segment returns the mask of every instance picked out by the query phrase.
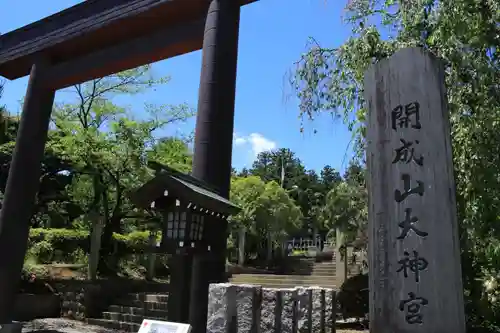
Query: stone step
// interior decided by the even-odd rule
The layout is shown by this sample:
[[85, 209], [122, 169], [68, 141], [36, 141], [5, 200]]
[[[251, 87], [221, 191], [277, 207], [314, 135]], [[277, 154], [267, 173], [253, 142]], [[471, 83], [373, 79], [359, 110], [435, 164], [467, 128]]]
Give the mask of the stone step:
[[168, 300], [168, 294], [162, 293], [130, 293], [123, 297], [121, 299], [134, 300], [153, 302], [167, 302]]
[[167, 302], [144, 301], [139, 300], [127, 299], [118, 299], [114, 301], [115, 305], [119, 306], [132, 307], [142, 308], [148, 310], [160, 310], [167, 311]]
[[136, 323], [120, 322], [115, 321], [106, 319], [88, 318], [87, 321], [88, 324], [93, 325], [100, 326], [109, 329], [118, 330], [128, 332], [137, 332], [139, 329], [141, 325]]
[[327, 266], [330, 265], [334, 265], [337, 263], [330, 261], [324, 261], [320, 262], [316, 262], [312, 265], [316, 266], [327, 265]]
[[316, 283], [312, 284], [302, 283], [285, 283], [279, 284], [273, 283], [267, 282], [269, 283], [263, 282], [265, 283], [246, 281], [248, 282], [237, 282], [231, 281], [231, 283], [236, 284], [252, 285], [261, 286], [267, 288], [283, 288], [306, 287], [320, 287], [336, 289], [341, 285], [337, 283]]
[[328, 280], [326, 281], [334, 280], [331, 276], [309, 275], [283, 275], [261, 274], [236, 274], [232, 276], [232, 280], [237, 281], [243, 280], [276, 281], [302, 281], [306, 282], [321, 281]]
[[329, 263], [316, 263], [312, 265], [291, 265], [292, 269], [304, 269], [323, 268], [329, 268], [333, 269], [337, 267], [338, 266], [334, 263], [327, 262]]
[[134, 323], [141, 324], [144, 319], [161, 320], [166, 320], [166, 318], [157, 317], [132, 314], [123, 313], [117, 312], [103, 312], [103, 319], [110, 320], [118, 322]]
[[143, 307], [135, 307], [115, 305], [111, 305], [108, 309], [109, 312], [115, 312], [125, 314], [127, 314], [152, 317], [161, 318], [166, 318], [167, 316], [167, 311], [165, 310], [150, 310], [146, 309]]
[[318, 267], [314, 267], [313, 266], [312, 271], [336, 271], [337, 268], [335, 267], [331, 268], [333, 267], [325, 267], [322, 266]]
[[317, 267], [313, 267], [312, 270], [313, 271], [319, 271], [323, 270], [328, 271], [336, 271], [337, 269], [337, 267], [321, 266]]
[[336, 271], [337, 269], [337, 267], [320, 266], [318, 267], [313, 267], [312, 270], [315, 271], [323, 271], [321, 270], [330, 271]]
[[[312, 285], [296, 284], [285, 284], [287, 283], [282, 284], [278, 284], [266, 283], [262, 284], [258, 283], [243, 283], [249, 285], [255, 285], [260, 286], [263, 288], [284, 289], [289, 289], [299, 287], [319, 287], [328, 288], [336, 290], [338, 290], [338, 288], [337, 284]], [[233, 282], [231, 283], [239, 284], [243, 284], [238, 282], [238, 283]]]
[[304, 272], [321, 271], [330, 271], [334, 272], [338, 269], [336, 267], [332, 268], [328, 267], [314, 267], [310, 268], [293, 268], [289, 270], [292, 272]]
[[288, 285], [323, 285], [338, 284], [340, 280], [336, 279], [330, 279], [311, 281], [312, 280], [307, 281], [303, 280], [282, 280], [248, 279], [240, 279], [238, 280], [231, 280], [232, 283], [241, 284], [265, 284]]
[[322, 272], [316, 273], [318, 272], [314, 272], [309, 276], [320, 276], [334, 278], [337, 276], [336, 272]]
[[334, 271], [314, 271], [309, 275], [314, 276], [328, 276], [330, 277], [338, 275], [336, 273], [338, 272]]
[[336, 279], [327, 279], [314, 281], [294, 280], [290, 280], [258, 279], [253, 279], [249, 278], [247, 279], [239, 279], [237, 280], [231, 279], [231, 283], [238, 284], [246, 284], [268, 286], [279, 286], [283, 287], [308, 286], [319, 286], [330, 287], [340, 285]]
[[302, 271], [294, 271], [286, 272], [289, 273], [284, 275], [287, 275], [330, 275], [334, 274], [339, 270], [304, 270]]
[[291, 273], [304, 273], [321, 272], [335, 272], [337, 271], [336, 267], [335, 269], [325, 268], [314, 268], [312, 269], [293, 269], [288, 271]]

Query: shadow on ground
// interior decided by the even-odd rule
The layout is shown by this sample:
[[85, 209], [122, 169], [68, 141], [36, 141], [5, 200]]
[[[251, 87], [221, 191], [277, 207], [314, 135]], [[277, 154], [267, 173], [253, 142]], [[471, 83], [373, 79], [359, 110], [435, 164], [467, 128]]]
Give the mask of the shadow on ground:
[[353, 322], [351, 323], [337, 323], [336, 326], [337, 330], [358, 331], [362, 331], [360, 332], [367, 331], [369, 329], [367, 324], [362, 322]]

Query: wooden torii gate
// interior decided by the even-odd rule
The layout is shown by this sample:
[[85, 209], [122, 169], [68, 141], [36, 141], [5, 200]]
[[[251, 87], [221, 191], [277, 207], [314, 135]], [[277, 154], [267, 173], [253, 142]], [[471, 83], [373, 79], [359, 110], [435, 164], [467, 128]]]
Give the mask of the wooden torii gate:
[[[39, 186], [40, 165], [43, 155], [55, 90], [203, 48], [203, 54], [194, 149], [193, 175], [215, 187], [221, 196], [228, 198], [230, 181], [238, 38], [240, 7], [257, 0], [88, 0], [41, 20], [0, 36], [0, 75], [11, 80], [30, 75], [0, 217], [0, 326], [11, 323], [13, 306], [27, 245], [30, 219], [36, 193]], [[212, 256], [209, 269], [203, 269], [207, 262], [193, 262], [193, 271], [199, 278], [193, 282], [189, 320], [196, 332], [205, 332], [208, 283], [224, 280], [225, 267], [226, 233], [227, 225], [223, 225], [212, 233]]]

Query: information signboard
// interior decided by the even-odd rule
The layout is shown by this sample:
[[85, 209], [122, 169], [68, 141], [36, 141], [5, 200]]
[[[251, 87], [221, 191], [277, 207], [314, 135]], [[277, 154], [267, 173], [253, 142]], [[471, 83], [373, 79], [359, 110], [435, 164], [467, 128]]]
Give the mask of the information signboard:
[[139, 333], [191, 333], [191, 326], [188, 324], [172, 322], [154, 320], [144, 319], [138, 332]]

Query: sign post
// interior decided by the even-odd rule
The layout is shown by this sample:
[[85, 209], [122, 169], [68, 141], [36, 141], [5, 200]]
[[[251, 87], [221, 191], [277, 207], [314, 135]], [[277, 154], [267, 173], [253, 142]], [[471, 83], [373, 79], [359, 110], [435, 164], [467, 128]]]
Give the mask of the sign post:
[[365, 98], [368, 109], [367, 126], [367, 155], [369, 206], [369, 220], [370, 332], [415, 333], [420, 332], [465, 333], [464, 309], [453, 168], [447, 102], [444, 81], [444, 72], [438, 60], [419, 48], [408, 48], [399, 51], [391, 57], [376, 64], [365, 74]]

